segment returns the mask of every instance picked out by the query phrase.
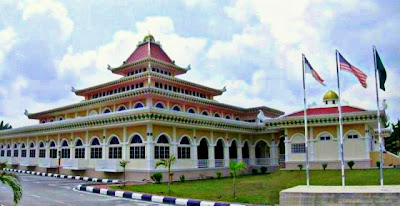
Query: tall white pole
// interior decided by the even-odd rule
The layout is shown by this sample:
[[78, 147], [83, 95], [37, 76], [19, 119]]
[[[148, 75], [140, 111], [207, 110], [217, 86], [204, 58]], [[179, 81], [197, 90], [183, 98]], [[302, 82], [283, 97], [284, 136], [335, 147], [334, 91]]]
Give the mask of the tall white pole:
[[303, 97], [304, 103], [304, 116], [305, 134], [305, 149], [306, 155], [305, 153], [306, 159], [306, 176], [307, 186], [308, 188], [310, 184], [309, 173], [310, 166], [309, 166], [308, 147], [308, 132], [307, 113], [307, 109], [306, 96], [305, 77], [305, 58], [304, 54], [302, 54], [302, 58], [303, 82], [303, 87], [304, 99]]
[[379, 92], [378, 83], [379, 79], [377, 77], [377, 64], [376, 53], [376, 49], [374, 45], [373, 48], [374, 63], [375, 73], [376, 91], [377, 113], [377, 117], [378, 133], [380, 149], [380, 184], [382, 188], [383, 186], [383, 149], [381, 133], [380, 117], [379, 98]]
[[343, 124], [342, 120], [341, 103], [341, 98], [340, 79], [340, 74], [338, 54], [339, 54], [337, 50], [336, 51], [336, 58], [337, 76], [338, 94], [339, 97], [338, 102], [339, 120], [339, 132], [340, 144], [341, 162], [341, 171], [342, 185], [344, 188], [345, 184], [345, 171], [344, 162], [343, 135]]

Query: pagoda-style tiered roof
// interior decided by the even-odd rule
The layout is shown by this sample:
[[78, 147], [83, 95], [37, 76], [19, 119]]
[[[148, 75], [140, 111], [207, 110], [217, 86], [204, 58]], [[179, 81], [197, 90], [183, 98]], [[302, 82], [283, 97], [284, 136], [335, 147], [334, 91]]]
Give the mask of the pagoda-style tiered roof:
[[150, 61], [161, 64], [161, 65], [169, 67], [175, 71], [174, 75], [182, 74], [187, 72], [187, 69], [175, 65], [175, 64], [162, 48], [160, 43], [155, 41], [154, 37], [149, 33], [143, 40], [143, 41], [139, 43], [134, 51], [123, 64], [119, 67], [109, 69], [114, 73], [120, 74], [124, 74], [124, 71], [131, 67], [144, 62], [145, 61]]

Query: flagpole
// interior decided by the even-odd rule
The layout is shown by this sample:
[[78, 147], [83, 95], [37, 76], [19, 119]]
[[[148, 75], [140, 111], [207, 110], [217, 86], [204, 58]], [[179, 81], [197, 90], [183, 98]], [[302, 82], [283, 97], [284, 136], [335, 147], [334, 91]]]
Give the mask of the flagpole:
[[344, 188], [345, 184], [345, 174], [344, 161], [343, 142], [343, 125], [342, 121], [341, 102], [341, 98], [340, 79], [340, 72], [338, 62], [338, 52], [336, 49], [336, 60], [337, 76], [338, 94], [339, 97], [338, 102], [339, 120], [339, 133], [340, 143], [341, 167], [341, 171], [342, 185]]
[[376, 48], [377, 47], [373, 46], [374, 65], [375, 74], [376, 92], [377, 111], [377, 117], [378, 133], [380, 149], [380, 184], [382, 188], [383, 186], [383, 150], [381, 132], [380, 117], [379, 98], [378, 80], [377, 75], [377, 65], [376, 52]]
[[308, 153], [308, 132], [307, 113], [307, 108], [306, 97], [305, 78], [305, 56], [306, 55], [302, 54], [302, 60], [303, 78], [303, 89], [304, 99], [303, 97], [304, 103], [304, 116], [305, 134], [305, 143], [306, 161], [306, 177], [307, 187], [311, 186], [310, 185], [309, 170], [310, 169]]

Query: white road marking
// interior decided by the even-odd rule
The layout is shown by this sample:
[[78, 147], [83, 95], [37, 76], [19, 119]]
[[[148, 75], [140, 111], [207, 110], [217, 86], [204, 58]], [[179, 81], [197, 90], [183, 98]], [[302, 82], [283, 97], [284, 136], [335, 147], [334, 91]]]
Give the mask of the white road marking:
[[55, 200], [54, 201], [61, 204], [68, 204], [66, 203], [61, 201]]
[[30, 194], [30, 196], [38, 198], [42, 198], [39, 196]]

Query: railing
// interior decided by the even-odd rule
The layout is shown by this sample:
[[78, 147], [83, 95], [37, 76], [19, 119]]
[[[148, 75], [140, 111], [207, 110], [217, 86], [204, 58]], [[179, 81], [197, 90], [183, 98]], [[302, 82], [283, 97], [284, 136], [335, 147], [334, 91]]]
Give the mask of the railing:
[[215, 159], [215, 167], [224, 167], [224, 159]]
[[103, 160], [98, 160], [96, 161], [96, 165], [95, 169], [96, 171], [111, 172], [122, 172], [123, 168], [121, 167], [120, 166], [120, 161], [123, 161], [119, 159], [104, 159], [106, 160], [101, 159]]
[[46, 168], [57, 168], [58, 166], [58, 159], [54, 158], [39, 158], [38, 163], [39, 167]]
[[282, 163], [280, 162], [285, 162], [285, 154], [280, 154], [279, 157], [279, 162]]
[[209, 163], [208, 165], [208, 159], [198, 159], [198, 168], [208, 168]]
[[256, 165], [271, 165], [271, 159], [269, 158], [256, 158]]
[[22, 166], [36, 166], [38, 161], [36, 158], [22, 158], [22, 160], [20, 164]]
[[246, 165], [250, 165], [250, 159], [246, 158], [247, 159], [243, 159], [243, 161]]
[[82, 170], [86, 169], [87, 161], [86, 159], [61, 159], [61, 167], [62, 165], [63, 169], [76, 170]]

